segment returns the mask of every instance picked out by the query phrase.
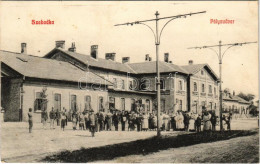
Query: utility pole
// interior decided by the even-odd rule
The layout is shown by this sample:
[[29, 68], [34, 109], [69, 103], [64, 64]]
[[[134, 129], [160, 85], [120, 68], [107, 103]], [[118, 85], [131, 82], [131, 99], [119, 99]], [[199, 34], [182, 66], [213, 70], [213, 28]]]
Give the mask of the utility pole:
[[[232, 47], [237, 46], [241, 46], [245, 44], [258, 43], [256, 42], [250, 42], [238, 43], [226, 44], [222, 44], [222, 43], [220, 40], [218, 45], [205, 46], [199, 47], [191, 47], [187, 49], [198, 49], [207, 48], [215, 52], [215, 53], [218, 57], [219, 63], [219, 83], [220, 81], [219, 90], [219, 109], [220, 125], [220, 130], [223, 130], [222, 117], [222, 111], [223, 105], [222, 100], [223, 102], [222, 95], [222, 61], [225, 54], [227, 50], [231, 48]], [[221, 49], [223, 47], [227, 47], [222, 54]], [[213, 48], [218, 47], [218, 52]]]
[[[160, 79], [159, 60], [159, 48], [161, 36], [164, 29], [168, 23], [175, 19], [180, 18], [186, 18], [187, 16], [191, 16], [197, 14], [206, 13], [206, 11], [191, 13], [178, 15], [165, 17], [159, 18], [159, 13], [157, 10], [155, 14], [156, 18], [155, 19], [141, 20], [142, 21], [129, 22], [121, 24], [116, 24], [115, 26], [129, 25], [133, 25], [131, 26], [138, 24], [144, 25], [149, 28], [152, 32], [154, 36], [156, 48], [156, 68], [157, 76], [156, 80], [157, 98], [157, 137], [160, 137], [160, 126], [159, 128], [160, 122], [160, 83]], [[164, 25], [160, 31], [160, 35], [159, 32], [159, 21], [164, 19], [168, 20]], [[153, 28], [145, 23], [146, 22], [151, 22], [154, 21], [156, 22], [156, 31], [154, 32]]]

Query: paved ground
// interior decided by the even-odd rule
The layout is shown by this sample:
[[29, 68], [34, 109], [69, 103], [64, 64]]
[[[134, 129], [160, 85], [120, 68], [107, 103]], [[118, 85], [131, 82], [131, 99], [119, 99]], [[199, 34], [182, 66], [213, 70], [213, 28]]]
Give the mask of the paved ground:
[[[95, 139], [90, 136], [90, 132], [86, 131], [73, 131], [70, 124], [64, 132], [58, 128], [54, 130], [46, 129], [48, 130], [43, 130], [41, 124], [35, 124], [33, 129], [33, 133], [29, 135], [27, 127], [28, 127], [27, 123], [1, 123], [1, 160], [8, 162], [36, 162], [42, 158], [48, 155], [65, 150], [76, 150], [81, 148], [96, 147], [118, 143], [133, 141], [138, 139], [142, 139], [150, 137], [156, 135], [156, 131], [142, 132], [123, 132], [119, 131], [117, 132], [113, 131], [96, 133]], [[232, 120], [232, 129], [243, 129], [243, 130], [255, 128], [257, 127], [257, 120]], [[163, 132], [163, 134], [167, 134], [176, 135], [184, 132]]]

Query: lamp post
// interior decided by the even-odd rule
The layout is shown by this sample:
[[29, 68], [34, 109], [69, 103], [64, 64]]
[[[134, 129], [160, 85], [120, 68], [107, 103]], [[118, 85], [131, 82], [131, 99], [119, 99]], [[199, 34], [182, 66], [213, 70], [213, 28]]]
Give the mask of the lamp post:
[[[218, 45], [205, 46], [199, 47], [191, 47], [187, 49], [198, 49], [207, 48], [215, 52], [215, 53], [218, 57], [219, 65], [219, 83], [220, 81], [219, 90], [219, 94], [220, 103], [219, 101], [220, 106], [219, 108], [220, 126], [220, 130], [223, 130], [222, 115], [223, 106], [222, 101], [223, 101], [222, 94], [222, 64], [223, 58], [227, 50], [231, 48], [232, 47], [237, 46], [241, 46], [245, 44], [258, 43], [256, 42], [250, 42], [238, 43], [226, 44], [222, 44], [222, 43], [220, 40]], [[221, 48], [225, 46], [226, 47], [227, 47], [223, 53], [221, 52]], [[212, 48], [216, 47], [218, 48], [218, 52], [214, 49]]]
[[[191, 16], [195, 14], [207, 13], [205, 11], [193, 13], [184, 14], [172, 16], [159, 18], [159, 13], [160, 12], [156, 11], [155, 16], [157, 18], [153, 19], [139, 21], [131, 22], [120, 24], [116, 24], [115, 26], [127, 25], [131, 25], [140, 24], [145, 26], [149, 28], [152, 32], [154, 36], [156, 49], [156, 72], [157, 76], [156, 80], [157, 98], [157, 136], [160, 137], [160, 126], [159, 128], [160, 120], [160, 103], [161, 105], [160, 98], [160, 79], [159, 60], [159, 48], [161, 36], [164, 29], [168, 23], [175, 19], [180, 18], [186, 18], [187, 16]], [[150, 21], [155, 21], [156, 25], [156, 29], [154, 33], [154, 30], [148, 25], [144, 23], [146, 22], [152, 22]], [[158, 29], [159, 23], [159, 21], [164, 19], [168, 19], [168, 20], [164, 25], [160, 31], [160, 34], [159, 31], [159, 27]]]

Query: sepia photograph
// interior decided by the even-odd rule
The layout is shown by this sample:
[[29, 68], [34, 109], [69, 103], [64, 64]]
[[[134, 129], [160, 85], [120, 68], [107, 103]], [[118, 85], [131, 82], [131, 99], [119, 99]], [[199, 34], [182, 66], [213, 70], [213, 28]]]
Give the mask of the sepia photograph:
[[0, 152], [1, 163], [259, 163], [259, 84], [258, 1], [19, 1], [0, 1], [0, 52], [1, 74]]

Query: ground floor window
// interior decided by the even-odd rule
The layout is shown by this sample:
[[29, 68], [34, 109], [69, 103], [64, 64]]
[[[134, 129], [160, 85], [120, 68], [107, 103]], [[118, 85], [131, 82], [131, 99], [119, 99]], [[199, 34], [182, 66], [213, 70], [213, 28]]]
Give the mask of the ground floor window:
[[148, 113], [149, 111], [150, 113], [150, 100], [148, 99], [146, 99], [146, 107], [145, 107]]
[[163, 98], [161, 101], [161, 111], [164, 112], [165, 112], [165, 100]]
[[85, 106], [84, 110], [88, 110], [88, 112], [91, 108], [91, 96], [87, 95], [86, 97], [85, 95]]
[[61, 108], [61, 94], [55, 93], [54, 96], [54, 110], [59, 110], [60, 112]]
[[36, 98], [34, 102], [34, 111], [42, 111], [47, 110], [47, 99], [43, 98], [42, 97], [42, 92], [36, 92]]
[[125, 98], [121, 98], [121, 110], [125, 110]]
[[179, 100], [179, 110], [182, 110], [182, 104], [183, 106], [182, 101], [182, 100]]
[[104, 111], [104, 100], [102, 96], [100, 96], [99, 99], [99, 111], [105, 112]]
[[115, 108], [115, 98], [113, 97], [109, 97], [109, 108], [110, 110], [114, 110]]
[[77, 110], [77, 96], [75, 95], [71, 95], [71, 110], [74, 112], [78, 111]]

